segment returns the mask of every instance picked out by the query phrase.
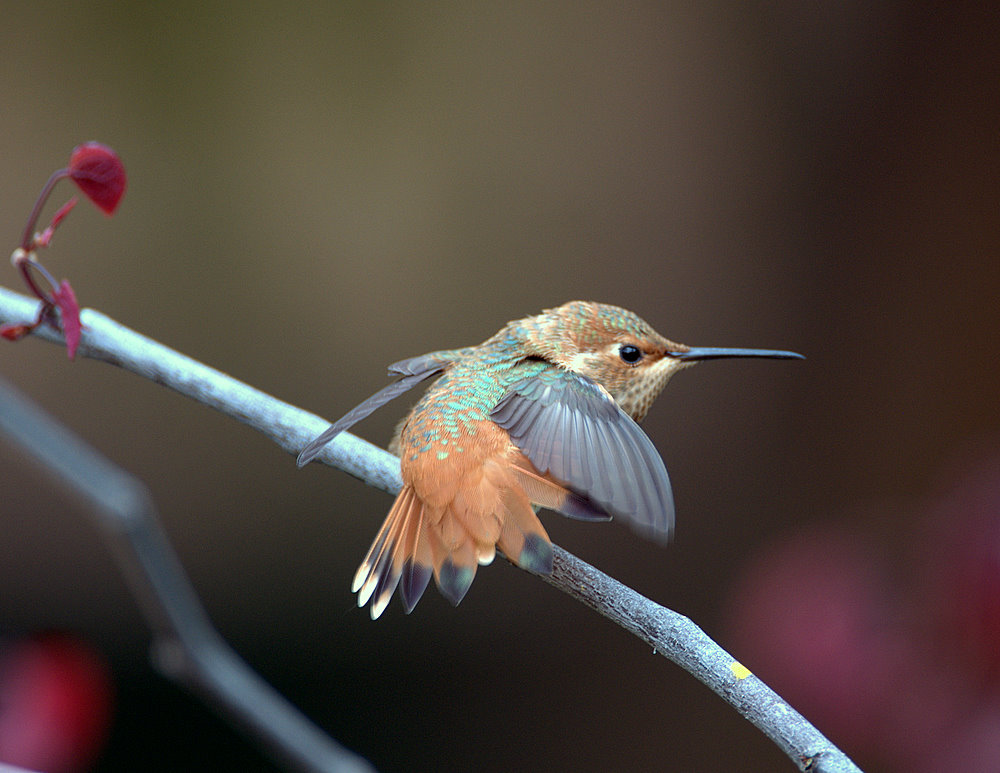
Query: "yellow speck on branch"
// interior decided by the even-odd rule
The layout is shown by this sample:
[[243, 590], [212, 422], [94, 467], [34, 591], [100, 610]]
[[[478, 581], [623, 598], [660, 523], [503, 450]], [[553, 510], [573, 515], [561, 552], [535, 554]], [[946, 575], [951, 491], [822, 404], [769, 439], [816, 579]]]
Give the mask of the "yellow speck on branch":
[[739, 662], [733, 661], [730, 666], [731, 671], [737, 680], [742, 680], [753, 674], [752, 672]]

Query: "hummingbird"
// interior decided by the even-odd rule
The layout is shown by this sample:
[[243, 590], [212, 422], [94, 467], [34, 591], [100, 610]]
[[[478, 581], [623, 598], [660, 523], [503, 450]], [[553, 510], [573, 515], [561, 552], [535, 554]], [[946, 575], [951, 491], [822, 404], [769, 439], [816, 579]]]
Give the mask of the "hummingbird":
[[433, 352], [391, 364], [388, 371], [398, 379], [358, 405], [306, 446], [296, 460], [299, 467], [306, 465], [335, 437], [389, 401], [431, 377], [438, 377], [401, 423], [389, 448], [400, 458], [403, 486], [351, 584], [360, 608], [370, 601], [371, 619], [380, 617], [397, 588], [405, 613], [411, 613], [433, 577], [442, 595], [457, 606], [469, 589], [479, 565], [491, 564], [497, 547], [516, 565], [537, 573], [552, 573], [552, 544], [536, 513], [540, 507], [583, 521], [606, 521], [618, 516], [642, 535], [665, 543], [674, 526], [674, 504], [670, 481], [662, 457], [639, 425], [673, 373], [708, 359], [746, 357], [801, 359], [801, 355], [789, 351], [692, 347], [666, 339], [630, 310], [597, 302], [574, 301], [509, 323], [480, 345]]

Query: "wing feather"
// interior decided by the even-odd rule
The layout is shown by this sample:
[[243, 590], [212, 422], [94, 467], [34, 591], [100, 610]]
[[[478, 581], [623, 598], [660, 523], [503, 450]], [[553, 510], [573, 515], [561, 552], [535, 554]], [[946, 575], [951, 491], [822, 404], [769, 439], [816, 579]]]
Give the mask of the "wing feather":
[[543, 476], [549, 474], [609, 513], [627, 520], [644, 535], [663, 540], [669, 536], [674, 520], [673, 499], [668, 474], [656, 448], [642, 430], [617, 404], [607, 391], [594, 382], [573, 372], [553, 368], [514, 383], [491, 413], [491, 419], [509, 433], [512, 440]]
[[422, 381], [441, 372], [447, 366], [447, 361], [432, 354], [417, 357], [395, 363], [389, 367], [390, 374], [403, 376], [397, 381], [389, 384], [352, 409], [307, 445], [300, 453], [297, 459], [297, 466], [301, 468], [310, 462], [320, 453], [322, 449], [338, 435], [366, 417], [383, 405], [409, 390]]

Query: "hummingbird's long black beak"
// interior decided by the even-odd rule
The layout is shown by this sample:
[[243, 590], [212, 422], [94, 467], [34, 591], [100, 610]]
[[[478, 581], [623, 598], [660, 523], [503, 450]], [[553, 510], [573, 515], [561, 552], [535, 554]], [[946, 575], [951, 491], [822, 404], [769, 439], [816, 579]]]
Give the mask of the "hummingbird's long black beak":
[[700, 347], [692, 347], [686, 352], [669, 352], [668, 355], [677, 359], [686, 360], [700, 360], [724, 358], [740, 358], [753, 357], [777, 359], [805, 359], [803, 355], [789, 351], [728, 348]]

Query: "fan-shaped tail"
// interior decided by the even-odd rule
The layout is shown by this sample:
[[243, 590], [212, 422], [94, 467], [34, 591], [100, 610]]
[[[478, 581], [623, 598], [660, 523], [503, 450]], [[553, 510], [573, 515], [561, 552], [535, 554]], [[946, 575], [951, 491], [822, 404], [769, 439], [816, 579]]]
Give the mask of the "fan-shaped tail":
[[359, 607], [369, 603], [373, 620], [381, 615], [397, 587], [406, 613], [413, 610], [433, 576], [442, 595], [457, 606], [474, 580], [477, 565], [491, 563], [498, 546], [513, 563], [536, 573], [550, 573], [553, 567], [551, 541], [537, 516], [533, 504], [555, 510], [572, 517], [590, 520], [605, 520], [610, 516], [548, 477], [540, 475], [522, 454], [511, 457], [500, 456], [486, 460], [480, 467], [467, 472], [445, 506], [436, 506], [422, 500], [412, 484], [407, 484], [400, 493], [354, 578], [352, 590], [358, 593]]

